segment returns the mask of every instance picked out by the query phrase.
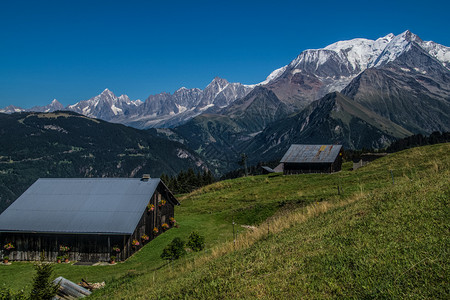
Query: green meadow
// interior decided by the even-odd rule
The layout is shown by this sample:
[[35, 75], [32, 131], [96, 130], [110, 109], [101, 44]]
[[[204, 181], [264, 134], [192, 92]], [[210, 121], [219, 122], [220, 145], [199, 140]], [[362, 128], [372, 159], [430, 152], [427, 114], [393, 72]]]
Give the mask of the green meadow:
[[[178, 196], [182, 206], [176, 207], [175, 216], [180, 228], [173, 228], [153, 240], [125, 262], [102, 266], [75, 266], [68, 264], [55, 264], [53, 277], [62, 276], [73, 281], [106, 282], [106, 288], [94, 292], [91, 298], [126, 299], [169, 299], [192, 298], [206, 299], [301, 298], [450, 298], [449, 269], [450, 229], [449, 225], [450, 173], [450, 143], [415, 148], [389, 155], [355, 171], [351, 171], [351, 163], [345, 163], [341, 172], [333, 174], [316, 174], [284, 176], [280, 174], [256, 176], [218, 182], [185, 195]], [[205, 236], [206, 249], [199, 253], [190, 252], [184, 257], [170, 264], [159, 257], [164, 247], [176, 236], [185, 239], [194, 230]], [[14, 262], [8, 266], [0, 265], [0, 286], [16, 290], [30, 290], [34, 273], [32, 263]]]

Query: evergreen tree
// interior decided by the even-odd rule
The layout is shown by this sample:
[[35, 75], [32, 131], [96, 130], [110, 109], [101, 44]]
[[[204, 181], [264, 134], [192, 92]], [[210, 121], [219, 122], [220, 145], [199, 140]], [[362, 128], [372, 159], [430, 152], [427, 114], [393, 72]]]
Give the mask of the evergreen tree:
[[186, 175], [186, 188], [187, 192], [191, 192], [197, 187], [196, 176], [193, 169], [191, 168], [189, 168]]
[[160, 178], [164, 183], [165, 184], [167, 185], [165, 186], [169, 186], [169, 182], [170, 182], [169, 176], [164, 173], [162, 173], [160, 177]]
[[214, 176], [212, 174], [210, 170], [208, 170], [206, 174], [206, 180], [204, 180], [205, 184], [206, 185], [207, 185], [211, 184], [215, 182]]
[[53, 270], [53, 264], [44, 262], [45, 257], [42, 253], [40, 262], [34, 265], [34, 268], [37, 272], [33, 280], [33, 284], [32, 289], [30, 295], [30, 299], [43, 300], [49, 300], [53, 298], [56, 294], [59, 288], [59, 284], [56, 285], [52, 282], [51, 278]]
[[181, 193], [185, 193], [187, 192], [186, 187], [186, 177], [185, 173], [181, 170], [177, 177], [178, 188], [178, 192]]
[[197, 188], [201, 187], [205, 185], [203, 181], [203, 178], [201, 172], [199, 171], [198, 173], [197, 171], [196, 182], [197, 183], [196, 188]]

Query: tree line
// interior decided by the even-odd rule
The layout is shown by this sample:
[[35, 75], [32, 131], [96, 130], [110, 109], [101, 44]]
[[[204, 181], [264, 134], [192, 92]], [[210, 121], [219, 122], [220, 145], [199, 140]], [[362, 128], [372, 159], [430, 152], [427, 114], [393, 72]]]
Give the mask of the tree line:
[[174, 176], [170, 176], [166, 174], [161, 174], [161, 179], [174, 194], [189, 193], [201, 187], [214, 183], [216, 181], [210, 170], [197, 171], [197, 174], [191, 167], [186, 171], [181, 170], [178, 174]]
[[387, 146], [386, 152], [391, 153], [415, 147], [440, 143], [450, 142], [450, 132], [445, 132], [439, 133], [441, 132], [436, 131], [427, 136], [420, 134], [413, 135], [396, 141], [392, 143], [388, 148]]

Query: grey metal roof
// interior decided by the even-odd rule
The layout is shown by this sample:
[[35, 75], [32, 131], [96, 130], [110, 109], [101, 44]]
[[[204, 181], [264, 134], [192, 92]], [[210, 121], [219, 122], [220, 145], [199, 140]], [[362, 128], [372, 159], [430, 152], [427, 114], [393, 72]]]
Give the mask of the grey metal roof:
[[44, 232], [132, 234], [136, 227], [150, 199], [161, 182], [160, 179], [150, 179], [144, 182], [139, 179], [117, 178], [100, 178], [96, 179], [39, 179], [0, 215], [0, 231]]
[[262, 170], [263, 168], [266, 172], [270, 173], [274, 173], [275, 171], [271, 168], [267, 166], [262, 166]]
[[292, 144], [281, 160], [282, 163], [330, 163], [334, 162], [340, 151], [343, 145], [308, 145]]

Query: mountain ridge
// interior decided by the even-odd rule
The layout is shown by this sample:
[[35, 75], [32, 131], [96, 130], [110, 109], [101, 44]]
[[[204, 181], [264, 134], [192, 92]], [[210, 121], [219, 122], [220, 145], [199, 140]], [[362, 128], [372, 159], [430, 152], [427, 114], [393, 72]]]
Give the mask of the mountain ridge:
[[[173, 93], [162, 93], [150, 96], [143, 102], [139, 100], [132, 101], [125, 95], [117, 96], [102, 93], [88, 100], [80, 101], [65, 108], [89, 116], [112, 122], [125, 124], [136, 128], [167, 127], [174, 127], [183, 123], [202, 113], [209, 112], [215, 113], [231, 104], [236, 100], [246, 96], [255, 86], [264, 86], [274, 92], [280, 100], [290, 107], [292, 111], [303, 109], [310, 103], [333, 91], [341, 91], [357, 76], [367, 69], [381, 67], [394, 60], [404, 52], [412, 43], [416, 44], [450, 71], [450, 48], [430, 41], [424, 41], [408, 30], [396, 36], [392, 33], [374, 40], [359, 38], [336, 42], [320, 49], [308, 49], [303, 51], [287, 65], [275, 70], [262, 83], [251, 85], [232, 83], [218, 77], [214, 78], [208, 86], [203, 90], [196, 88], [191, 89], [181, 88]], [[10, 106], [0, 110], [0, 112], [11, 113], [21, 111], [48, 111], [61, 110], [48, 106], [42, 107], [38, 106], [28, 110]]]

